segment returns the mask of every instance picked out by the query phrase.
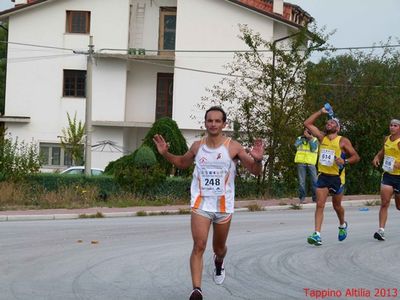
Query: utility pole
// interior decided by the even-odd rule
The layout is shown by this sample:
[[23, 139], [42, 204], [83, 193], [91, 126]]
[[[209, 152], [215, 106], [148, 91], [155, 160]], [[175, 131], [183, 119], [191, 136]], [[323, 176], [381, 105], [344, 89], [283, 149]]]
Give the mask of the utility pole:
[[91, 149], [92, 143], [91, 139], [92, 135], [92, 70], [94, 49], [93, 40], [93, 36], [90, 36], [88, 53], [87, 60], [86, 86], [86, 101], [85, 124], [85, 132], [86, 136], [85, 153], [85, 175], [90, 176], [91, 174]]

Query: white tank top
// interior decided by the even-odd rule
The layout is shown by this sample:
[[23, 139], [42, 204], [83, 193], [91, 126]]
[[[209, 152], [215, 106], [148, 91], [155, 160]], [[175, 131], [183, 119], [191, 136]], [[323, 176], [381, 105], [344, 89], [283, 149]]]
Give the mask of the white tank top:
[[234, 202], [235, 190], [234, 183], [236, 172], [236, 165], [229, 155], [229, 144], [232, 138], [227, 138], [222, 145], [214, 149], [208, 147], [205, 142], [207, 140], [203, 137], [198, 151], [195, 157], [195, 168], [193, 174], [193, 179], [191, 185], [191, 207], [210, 212], [230, 213], [234, 213]]

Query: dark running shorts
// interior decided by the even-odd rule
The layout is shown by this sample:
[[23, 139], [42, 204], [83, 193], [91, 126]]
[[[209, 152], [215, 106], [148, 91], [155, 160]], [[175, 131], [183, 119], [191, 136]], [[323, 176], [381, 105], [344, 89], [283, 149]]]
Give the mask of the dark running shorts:
[[400, 175], [393, 175], [386, 172], [384, 172], [382, 176], [382, 179], [381, 184], [391, 186], [393, 187], [394, 193], [399, 194], [400, 192]]
[[318, 178], [316, 186], [318, 188], [328, 188], [330, 193], [334, 194], [335, 195], [341, 194], [344, 190], [344, 185], [341, 184], [341, 180], [339, 175], [328, 175], [321, 173], [318, 176]]

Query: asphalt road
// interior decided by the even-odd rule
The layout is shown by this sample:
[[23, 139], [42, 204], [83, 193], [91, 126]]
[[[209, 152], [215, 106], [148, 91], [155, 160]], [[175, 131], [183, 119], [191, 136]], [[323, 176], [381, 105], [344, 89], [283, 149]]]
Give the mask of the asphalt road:
[[[0, 299], [188, 299], [191, 286], [188, 260], [191, 249], [191, 240], [188, 215], [121, 218], [6, 222], [0, 224]], [[337, 242], [337, 220], [332, 208], [327, 208], [322, 233], [323, 245], [319, 247], [308, 245], [305, 238], [313, 231], [313, 209], [263, 212], [243, 212], [235, 214], [228, 243], [228, 255], [226, 259], [227, 277], [223, 286], [216, 286], [212, 280], [212, 252], [209, 242], [205, 257], [205, 264], [202, 287], [205, 299], [321, 299], [323, 295], [327, 299], [400, 299], [400, 274], [399, 270], [400, 254], [400, 214], [392, 206], [390, 210], [385, 242], [379, 242], [371, 238], [377, 226], [378, 207], [371, 208], [367, 211], [361, 211], [357, 208], [346, 208], [350, 228], [348, 239], [343, 242]]]

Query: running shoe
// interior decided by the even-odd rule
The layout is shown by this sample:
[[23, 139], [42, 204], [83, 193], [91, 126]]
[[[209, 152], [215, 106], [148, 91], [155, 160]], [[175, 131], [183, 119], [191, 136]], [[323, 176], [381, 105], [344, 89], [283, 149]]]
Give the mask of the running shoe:
[[221, 285], [224, 282], [225, 276], [224, 262], [221, 263], [217, 262], [215, 253], [214, 256], [214, 265], [215, 263], [214, 273], [213, 275], [214, 281], [217, 285]]
[[344, 229], [343, 227], [337, 227], [339, 228], [338, 239], [340, 241], [342, 241], [346, 239], [347, 235], [347, 232], [348, 224], [345, 220], [345, 225]]
[[384, 231], [383, 231], [379, 229], [378, 231], [374, 233], [374, 238], [380, 241], [385, 241]]
[[202, 292], [200, 288], [194, 288], [190, 295], [190, 296], [189, 300], [202, 300], [203, 298]]
[[314, 246], [318, 246], [322, 245], [322, 241], [320, 235], [318, 235], [315, 231], [313, 234], [309, 236], [307, 240], [309, 244], [316, 245]]

